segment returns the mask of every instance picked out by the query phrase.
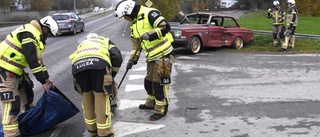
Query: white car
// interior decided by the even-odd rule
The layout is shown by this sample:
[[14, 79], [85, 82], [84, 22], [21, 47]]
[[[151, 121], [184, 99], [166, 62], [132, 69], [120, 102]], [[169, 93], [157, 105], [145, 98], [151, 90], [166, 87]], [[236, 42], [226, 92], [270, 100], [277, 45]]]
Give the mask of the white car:
[[106, 8], [101, 8], [100, 7], [99, 12], [103, 12], [106, 11]]
[[94, 12], [98, 12], [99, 11], [99, 7], [95, 7], [93, 11]]

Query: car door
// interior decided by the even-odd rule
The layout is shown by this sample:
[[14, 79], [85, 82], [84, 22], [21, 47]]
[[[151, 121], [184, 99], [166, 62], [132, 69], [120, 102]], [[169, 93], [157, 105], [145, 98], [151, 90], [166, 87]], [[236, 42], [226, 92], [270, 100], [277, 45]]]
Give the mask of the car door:
[[221, 25], [222, 19], [221, 17], [220, 17], [215, 16], [211, 17], [209, 24], [209, 33], [208, 44], [209, 46], [220, 47], [222, 45], [223, 41], [223, 37], [224, 29]]
[[77, 30], [81, 29], [80, 28], [79, 24], [80, 26], [77, 16], [75, 14], [71, 14], [71, 17], [74, 22], [74, 26], [75, 25]]
[[222, 45], [229, 46], [231, 45], [238, 35], [236, 35], [240, 32], [239, 27], [239, 25], [237, 23], [234, 18], [230, 17], [227, 17], [223, 18], [222, 24], [224, 33], [222, 34], [223, 42], [222, 40]]
[[77, 23], [78, 29], [82, 29], [84, 26], [82, 25], [84, 25], [83, 21], [80, 17], [75, 14], [76, 20], [77, 18]]

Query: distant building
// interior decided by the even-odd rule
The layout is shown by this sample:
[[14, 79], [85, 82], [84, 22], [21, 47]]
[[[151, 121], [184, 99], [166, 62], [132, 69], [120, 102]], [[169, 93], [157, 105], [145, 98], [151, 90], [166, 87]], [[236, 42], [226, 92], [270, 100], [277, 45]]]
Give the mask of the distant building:
[[220, 0], [220, 5], [219, 3], [220, 8], [228, 8], [232, 7], [236, 2], [237, 4], [237, 0]]
[[10, 5], [10, 10], [12, 11], [21, 10], [25, 10], [30, 7], [30, 5], [25, 3], [29, 3], [29, 1], [19, 0], [11, 0]]

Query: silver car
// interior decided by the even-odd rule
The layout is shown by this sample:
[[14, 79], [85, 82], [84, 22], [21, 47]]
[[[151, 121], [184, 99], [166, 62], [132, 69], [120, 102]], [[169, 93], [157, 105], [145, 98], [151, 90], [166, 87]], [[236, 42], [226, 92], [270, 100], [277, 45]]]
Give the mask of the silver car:
[[85, 24], [83, 20], [78, 16], [75, 13], [71, 12], [69, 13], [57, 13], [53, 14], [53, 17], [57, 22], [59, 26], [59, 34], [66, 33], [70, 33], [74, 35], [79, 31], [84, 32], [85, 26]]

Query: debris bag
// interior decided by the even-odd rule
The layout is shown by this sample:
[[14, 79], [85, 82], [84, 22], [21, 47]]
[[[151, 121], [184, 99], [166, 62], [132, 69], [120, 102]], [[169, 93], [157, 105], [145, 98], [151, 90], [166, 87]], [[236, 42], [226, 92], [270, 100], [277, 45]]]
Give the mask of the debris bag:
[[35, 107], [33, 107], [25, 112], [21, 114], [18, 116], [19, 128], [22, 136], [26, 136], [33, 135], [41, 133], [66, 120], [72, 117], [79, 112], [79, 110], [61, 91], [56, 87], [49, 89], [49, 93], [45, 92], [44, 92], [42, 96], [38, 101]]
[[4, 137], [3, 128], [2, 124], [0, 124], [0, 137]]

